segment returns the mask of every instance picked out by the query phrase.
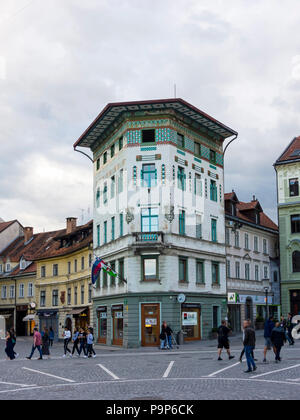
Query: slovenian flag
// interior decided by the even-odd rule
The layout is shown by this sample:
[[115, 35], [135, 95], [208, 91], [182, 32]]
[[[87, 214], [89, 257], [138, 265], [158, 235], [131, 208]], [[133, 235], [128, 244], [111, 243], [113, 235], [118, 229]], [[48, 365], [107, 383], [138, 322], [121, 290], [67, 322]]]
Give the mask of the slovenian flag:
[[102, 269], [106, 272], [112, 277], [117, 277], [117, 273], [106, 263], [101, 259], [99, 258], [97, 258], [93, 265], [92, 270], [92, 284], [95, 284], [99, 276], [101, 269]]

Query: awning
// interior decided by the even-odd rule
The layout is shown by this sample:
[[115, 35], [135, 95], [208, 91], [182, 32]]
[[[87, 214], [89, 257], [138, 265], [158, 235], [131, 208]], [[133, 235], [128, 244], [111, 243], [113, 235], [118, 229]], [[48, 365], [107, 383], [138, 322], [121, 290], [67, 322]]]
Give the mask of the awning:
[[32, 320], [36, 317], [35, 316], [34, 314], [30, 314], [30, 315], [25, 316], [23, 319], [24, 322]]
[[89, 308], [86, 307], [84, 308], [80, 308], [74, 309], [68, 314], [72, 315], [76, 315], [80, 314], [84, 312]]

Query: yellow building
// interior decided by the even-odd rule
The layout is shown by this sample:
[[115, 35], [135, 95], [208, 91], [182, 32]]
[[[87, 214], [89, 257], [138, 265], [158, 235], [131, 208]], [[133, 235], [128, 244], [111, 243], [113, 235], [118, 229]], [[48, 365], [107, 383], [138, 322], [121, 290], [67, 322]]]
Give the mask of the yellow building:
[[56, 340], [62, 338], [64, 327], [66, 326], [73, 331], [75, 327], [85, 327], [93, 325], [92, 309], [92, 295], [91, 270], [93, 258], [93, 225], [92, 221], [82, 226], [76, 227], [76, 218], [68, 218], [66, 229], [58, 232], [49, 242], [40, 253], [36, 259], [37, 268], [36, 283], [37, 309], [37, 319], [41, 331], [44, 327], [53, 328]]

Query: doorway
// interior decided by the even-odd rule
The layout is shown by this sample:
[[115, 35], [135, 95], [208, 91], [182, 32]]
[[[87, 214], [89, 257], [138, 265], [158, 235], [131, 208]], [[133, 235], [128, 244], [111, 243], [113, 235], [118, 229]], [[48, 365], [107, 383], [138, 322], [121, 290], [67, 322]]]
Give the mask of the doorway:
[[113, 338], [112, 343], [113, 345], [122, 346], [123, 344], [123, 306], [120, 305], [119, 307], [112, 307], [112, 314]]
[[159, 337], [160, 333], [160, 304], [142, 304], [141, 309], [141, 318], [142, 346], [158, 346], [160, 341]]
[[98, 313], [98, 342], [102, 344], [106, 344], [107, 340], [107, 309], [106, 307], [102, 307], [97, 309]]
[[201, 340], [201, 331], [200, 327], [201, 323], [201, 308], [197, 307], [184, 307], [183, 305], [182, 310], [182, 328], [184, 335], [184, 340], [187, 341]]

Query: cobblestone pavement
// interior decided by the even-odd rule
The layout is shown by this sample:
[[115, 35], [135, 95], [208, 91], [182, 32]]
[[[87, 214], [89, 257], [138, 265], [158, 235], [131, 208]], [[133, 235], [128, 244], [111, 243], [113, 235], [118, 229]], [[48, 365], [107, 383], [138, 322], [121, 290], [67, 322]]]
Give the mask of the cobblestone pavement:
[[241, 348], [241, 336], [231, 338], [232, 353], [236, 358], [229, 361], [227, 355], [223, 354], [223, 361], [217, 361], [215, 340], [198, 343], [186, 344], [177, 349], [161, 351], [156, 348], [126, 349], [106, 348], [102, 346], [95, 346], [97, 357], [90, 359], [74, 357], [62, 358], [62, 343], [56, 343], [51, 352], [51, 359], [37, 360], [37, 353], [31, 361], [24, 358], [29, 354], [31, 347], [31, 338], [18, 338], [16, 350], [20, 355], [15, 361], [6, 361], [4, 350], [5, 341], [0, 340], [0, 400], [64, 399], [77, 400], [99, 399], [104, 400], [136, 400], [151, 399], [170, 400], [229, 399], [233, 400], [260, 399], [299, 399], [300, 391], [300, 342], [293, 346], [286, 345], [282, 352], [282, 362], [275, 365], [273, 353], [268, 352], [268, 363], [263, 365], [263, 337], [259, 335], [255, 355], [257, 359], [257, 372], [245, 375], [246, 363], [239, 363], [239, 356]]

